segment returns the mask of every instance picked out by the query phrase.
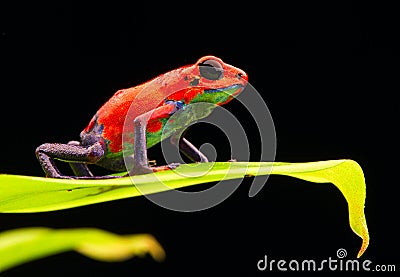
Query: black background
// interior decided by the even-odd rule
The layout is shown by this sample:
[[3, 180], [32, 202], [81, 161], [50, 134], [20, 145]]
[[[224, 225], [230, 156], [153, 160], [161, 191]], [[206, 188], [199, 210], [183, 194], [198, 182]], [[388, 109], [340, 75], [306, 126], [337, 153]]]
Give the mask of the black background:
[[[59, 2], [51, 4], [21, 3], [10, 6], [2, 4], [0, 11], [1, 90], [1, 173], [44, 176], [34, 154], [35, 147], [45, 142], [64, 142], [79, 138], [79, 134], [99, 107], [118, 89], [136, 85], [165, 72], [196, 61], [201, 56], [211, 54], [247, 71], [250, 83], [262, 94], [274, 120], [278, 143], [276, 161], [298, 162], [348, 158], [359, 162], [364, 171], [367, 184], [366, 215], [372, 242], [362, 258], [371, 260], [375, 264], [397, 264], [399, 256], [396, 252], [398, 211], [396, 189], [398, 185], [397, 173], [399, 104], [397, 100], [398, 86], [399, 22], [394, 6], [352, 2], [286, 1], [273, 4], [242, 2], [188, 2], [175, 5], [168, 2], [122, 5], [112, 4], [75, 5]], [[135, 233], [151, 233], [161, 242], [167, 253], [167, 259], [162, 263], [154, 262], [151, 258], [133, 259], [120, 263], [101, 263], [71, 252], [32, 262], [6, 272], [4, 276], [23, 276], [34, 273], [48, 276], [59, 274], [131, 275], [160, 273], [181, 275], [242, 273], [248, 275], [258, 274], [256, 264], [266, 253], [270, 259], [325, 259], [336, 256], [336, 249], [346, 248], [349, 258], [355, 258], [362, 241], [349, 228], [347, 204], [340, 192], [331, 184], [321, 185], [281, 176], [272, 176], [262, 191], [254, 199], [247, 196], [250, 180], [246, 180], [230, 198], [214, 208], [194, 213], [173, 212], [159, 207], [142, 197], [117, 201], [55, 212], [32, 214], [0, 214], [0, 231], [31, 226], [43, 226], [57, 228], [82, 227], [96, 227], [122, 234]], [[189, 135], [196, 144], [211, 141], [219, 152], [218, 160], [224, 161], [228, 149], [225, 140], [204, 129], [194, 128]], [[238, 103], [232, 102], [225, 107], [245, 123], [249, 116]], [[257, 156], [257, 136], [249, 122], [248, 135], [254, 147], [252, 154]], [[149, 152], [150, 158], [161, 159], [157, 147]]]

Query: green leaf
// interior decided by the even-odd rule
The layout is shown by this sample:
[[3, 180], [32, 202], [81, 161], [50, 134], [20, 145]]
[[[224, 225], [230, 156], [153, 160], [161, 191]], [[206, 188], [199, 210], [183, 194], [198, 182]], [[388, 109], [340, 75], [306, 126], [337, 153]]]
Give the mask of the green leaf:
[[92, 228], [72, 229], [63, 229], [57, 230], [39, 227], [27, 228], [17, 229], [0, 233], [0, 272], [30, 261], [67, 251], [74, 250], [84, 255], [97, 260], [111, 262], [122, 261], [130, 258], [134, 256], [143, 256], [148, 253], [157, 261], [163, 261], [165, 254], [164, 250], [152, 236], [147, 234], [129, 235], [118, 235], [101, 230]]
[[163, 171], [152, 174], [113, 179], [95, 180], [80, 179], [76, 180], [46, 178], [14, 175], [0, 175], [0, 212], [7, 213], [36, 212], [51, 211], [75, 207], [97, 203], [147, 194], [156, 193], [198, 184], [246, 177], [273, 174], [290, 176], [317, 183], [333, 183], [342, 193], [348, 203], [350, 225], [353, 231], [364, 240], [358, 254], [358, 258], [363, 254], [369, 243], [369, 236], [364, 211], [366, 192], [365, 182], [362, 168], [353, 160], [331, 160], [327, 161], [300, 163], [268, 162], [224, 162], [180, 165], [176, 170]]

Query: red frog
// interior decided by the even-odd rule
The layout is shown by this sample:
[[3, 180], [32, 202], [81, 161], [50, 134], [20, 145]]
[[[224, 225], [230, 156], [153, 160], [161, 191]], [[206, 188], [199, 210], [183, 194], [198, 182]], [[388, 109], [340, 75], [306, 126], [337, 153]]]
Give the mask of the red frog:
[[[55, 143], [46, 143], [39, 146], [36, 150], [36, 155], [46, 175], [55, 178], [111, 178], [116, 176], [93, 176], [86, 164], [95, 164], [112, 171], [123, 172], [127, 170], [124, 159], [128, 154], [131, 159], [133, 167], [128, 170], [130, 175], [144, 174], [176, 167], [177, 163], [164, 166], [150, 166], [147, 157], [147, 149], [158, 143], [166, 137], [171, 137], [171, 142], [179, 147], [179, 150], [194, 162], [208, 162], [207, 157], [185, 138], [177, 138], [178, 130], [184, 128], [198, 119], [206, 116], [211, 112], [210, 105], [199, 106], [194, 110], [195, 103], [209, 103], [217, 105], [223, 105], [229, 102], [243, 90], [248, 81], [247, 74], [240, 69], [225, 63], [219, 58], [212, 56], [206, 56], [199, 59], [195, 64], [184, 66], [161, 75], [149, 81], [137, 86], [117, 91], [96, 113], [87, 126], [80, 134], [81, 141], [72, 141], [67, 144]], [[76, 176], [63, 175], [55, 165], [54, 159], [68, 162]], [[166, 124], [176, 112], [182, 114], [184, 119], [172, 124]]]

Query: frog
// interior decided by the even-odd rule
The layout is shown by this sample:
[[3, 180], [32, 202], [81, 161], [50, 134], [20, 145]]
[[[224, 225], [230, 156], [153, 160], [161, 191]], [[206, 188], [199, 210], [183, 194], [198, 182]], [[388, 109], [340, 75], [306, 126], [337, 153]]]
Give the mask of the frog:
[[[183, 129], [200, 118], [209, 115], [211, 111], [193, 114], [193, 107], [199, 103], [212, 103], [215, 107], [227, 104], [244, 90], [248, 82], [248, 74], [241, 69], [222, 61], [222, 59], [212, 55], [207, 55], [198, 59], [196, 63], [182, 66], [155, 77], [139, 85], [117, 90], [112, 97], [100, 107], [80, 134], [80, 140], [73, 140], [66, 143], [44, 143], [36, 148], [35, 154], [46, 176], [52, 178], [77, 179], [81, 178], [92, 179], [102, 179], [147, 174], [176, 168], [180, 163], [173, 163], [159, 166], [151, 165], [147, 155], [147, 150], [167, 138], [191, 161], [198, 163], [208, 162], [207, 156], [185, 138], [180, 129]], [[114, 172], [126, 173], [121, 175], [112, 174], [97, 176], [92, 173], [88, 165], [92, 164]], [[168, 121], [178, 113], [185, 115], [185, 120], [176, 124], [166, 132]], [[70, 165], [73, 174], [63, 174], [56, 165], [55, 160], [66, 162]], [[207, 109], [199, 105], [197, 111]], [[127, 168], [127, 160], [123, 157], [128, 157], [130, 168]]]

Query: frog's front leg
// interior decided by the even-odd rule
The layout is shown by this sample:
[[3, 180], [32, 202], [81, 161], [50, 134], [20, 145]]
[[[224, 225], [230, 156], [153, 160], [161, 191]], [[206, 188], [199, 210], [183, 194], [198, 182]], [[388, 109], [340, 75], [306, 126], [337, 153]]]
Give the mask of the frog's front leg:
[[192, 161], [195, 162], [208, 162], [208, 158], [197, 148], [189, 141], [185, 138], [183, 137], [179, 138], [179, 133], [178, 133], [174, 135], [172, 135], [170, 140], [172, 144], [178, 146], [179, 150], [187, 157]]
[[[57, 143], [46, 143], [39, 146], [36, 150], [36, 155], [46, 175], [46, 176], [56, 178], [76, 178], [76, 176], [70, 176], [64, 175], [59, 171], [54, 162], [54, 159], [57, 159], [71, 163], [95, 163], [101, 159], [104, 155], [104, 150], [100, 142], [98, 142], [88, 147], [84, 147], [76, 144], [76, 143], [65, 144]], [[87, 172], [81, 171], [81, 174], [90, 174]], [[91, 176], [84, 176], [82, 178], [93, 177]], [[81, 164], [80, 169], [85, 170]]]
[[170, 116], [180, 109], [182, 108], [182, 102], [178, 101], [174, 101], [168, 100], [164, 105], [136, 117], [134, 121], [134, 147], [133, 164], [133, 168], [130, 170], [129, 175], [138, 175], [145, 174], [153, 172], [176, 168], [179, 164], [175, 163], [163, 166], [150, 167], [147, 155], [147, 146], [146, 133], [147, 125], [149, 121], [158, 120], [162, 118], [166, 118]]

